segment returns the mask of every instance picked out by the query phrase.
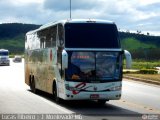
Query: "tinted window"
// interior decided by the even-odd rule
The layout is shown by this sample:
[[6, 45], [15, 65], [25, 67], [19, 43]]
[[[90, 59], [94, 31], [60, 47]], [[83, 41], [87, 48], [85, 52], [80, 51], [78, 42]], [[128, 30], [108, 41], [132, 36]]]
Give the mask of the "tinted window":
[[118, 54], [116, 51], [115, 53], [111, 52], [97, 52], [96, 57], [96, 77], [99, 79], [105, 79], [103, 80], [110, 78], [114, 78], [116, 74], [115, 75], [116, 66], [119, 61], [118, 62], [119, 57], [118, 59]]
[[120, 71], [120, 63], [121, 65], [119, 54], [118, 52], [68, 52], [69, 58], [68, 65], [68, 69], [66, 69], [66, 79], [69, 80], [92, 80], [90, 81], [99, 80], [108, 80], [119, 79]]
[[88, 79], [86, 80], [93, 79], [91, 80], [95, 79], [95, 53], [93, 52], [68, 52], [69, 56], [69, 62], [68, 69], [66, 71], [66, 75], [67, 79], [82, 79], [84, 80]]
[[106, 24], [88, 23], [69, 23], [65, 25], [65, 46], [68, 48], [119, 48], [119, 42], [117, 38], [118, 34], [117, 29], [115, 24]]
[[8, 52], [0, 52], [0, 56], [8, 56]]
[[39, 31], [38, 31], [37, 35], [38, 33], [38, 37], [40, 40], [40, 48], [46, 48], [55, 47], [56, 45], [56, 40], [57, 30], [57, 26], [52, 26], [52, 27]]
[[63, 45], [64, 43], [64, 30], [62, 25], [60, 23], [58, 26], [58, 38], [60, 43], [58, 44]]

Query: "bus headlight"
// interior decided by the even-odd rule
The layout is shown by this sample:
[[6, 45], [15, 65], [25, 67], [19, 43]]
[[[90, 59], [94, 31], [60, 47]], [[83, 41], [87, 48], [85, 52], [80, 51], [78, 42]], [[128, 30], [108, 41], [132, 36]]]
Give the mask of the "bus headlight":
[[66, 83], [65, 88], [70, 91], [76, 90], [77, 91], [82, 90], [80, 88], [72, 87], [71, 87], [67, 84]]
[[110, 88], [110, 91], [120, 91], [122, 87], [120, 86], [117, 86]]

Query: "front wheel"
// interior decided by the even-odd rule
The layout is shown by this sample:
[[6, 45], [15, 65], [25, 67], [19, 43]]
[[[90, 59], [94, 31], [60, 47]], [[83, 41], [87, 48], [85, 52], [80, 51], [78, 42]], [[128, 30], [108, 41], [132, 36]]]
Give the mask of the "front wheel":
[[54, 100], [57, 102], [55, 103], [60, 103], [60, 99], [57, 94], [57, 89], [56, 82], [53, 86], [53, 94]]
[[32, 92], [35, 93], [37, 92], [35, 85], [35, 81], [33, 76], [30, 84], [30, 87]]

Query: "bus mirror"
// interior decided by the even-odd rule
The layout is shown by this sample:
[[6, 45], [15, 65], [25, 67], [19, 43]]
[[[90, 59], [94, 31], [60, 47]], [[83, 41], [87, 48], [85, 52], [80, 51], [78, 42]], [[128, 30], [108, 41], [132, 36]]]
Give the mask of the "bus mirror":
[[62, 52], [62, 68], [63, 70], [68, 68], [68, 55], [66, 51], [64, 49]]
[[124, 50], [124, 54], [126, 59], [126, 68], [129, 69], [131, 68], [132, 60], [132, 58], [130, 52], [126, 50]]

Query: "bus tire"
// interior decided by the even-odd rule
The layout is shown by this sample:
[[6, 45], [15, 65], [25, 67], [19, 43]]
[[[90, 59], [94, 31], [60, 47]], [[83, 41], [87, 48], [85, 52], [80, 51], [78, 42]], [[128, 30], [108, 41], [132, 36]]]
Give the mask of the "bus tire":
[[57, 88], [55, 80], [53, 83], [53, 95], [55, 102], [59, 104], [60, 103], [60, 99], [57, 94]]
[[31, 80], [31, 74], [29, 77], [29, 83], [30, 91], [32, 89]]
[[31, 87], [30, 87], [32, 92], [35, 93], [37, 92], [35, 91], [37, 91], [35, 86], [36, 86], [35, 80], [33, 75], [31, 78]]

